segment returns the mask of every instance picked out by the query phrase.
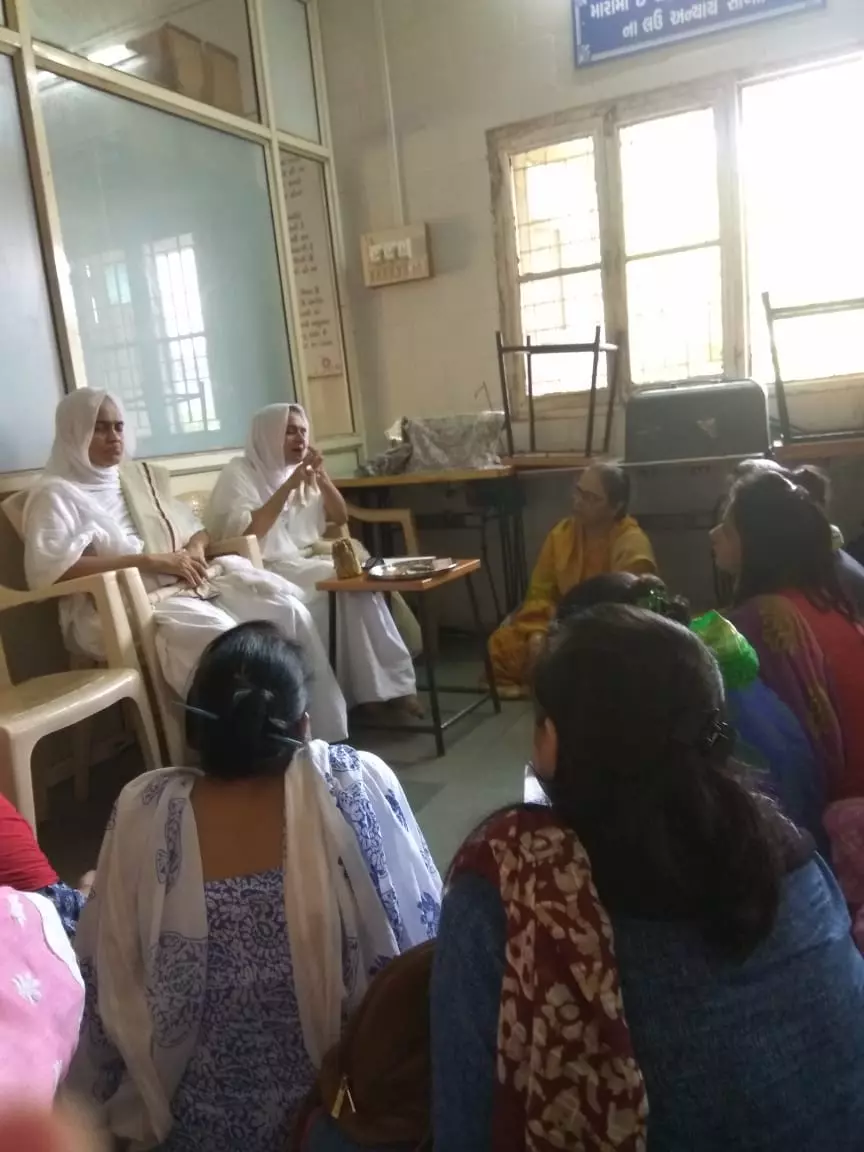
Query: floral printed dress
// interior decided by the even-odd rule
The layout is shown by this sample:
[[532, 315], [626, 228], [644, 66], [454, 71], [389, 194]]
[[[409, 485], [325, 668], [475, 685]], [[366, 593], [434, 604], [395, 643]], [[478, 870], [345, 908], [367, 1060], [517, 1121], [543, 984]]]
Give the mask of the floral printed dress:
[[[152, 1030], [151, 1057], [170, 1100], [171, 1130], [157, 1148], [169, 1152], [282, 1152], [297, 1110], [314, 1081], [315, 1069], [304, 1046], [285, 912], [282, 869], [203, 883], [204, 899], [197, 922], [193, 912], [168, 915], [172, 896], [190, 862], [189, 799], [165, 792], [170, 770], [132, 782], [142, 815], [157, 831], [146, 838], [153, 853], [152, 872], [164, 904], [157, 938], [146, 961], [145, 1004]], [[376, 757], [343, 746], [329, 748], [328, 788], [342, 815], [355, 832], [361, 853], [400, 951], [435, 936], [440, 912], [441, 882], [422, 835], [394, 773]], [[77, 944], [87, 993], [82, 1039], [68, 1083], [101, 1113], [104, 1125], [118, 1137], [129, 1131], [129, 1099], [146, 1098], [146, 1080], [106, 1027], [100, 1011], [100, 954], [96, 929], [101, 892], [98, 872], [97, 888], [84, 916]], [[356, 979], [358, 941], [343, 937], [343, 967], [346, 990]], [[139, 895], [138, 922], [149, 919], [147, 894]]]

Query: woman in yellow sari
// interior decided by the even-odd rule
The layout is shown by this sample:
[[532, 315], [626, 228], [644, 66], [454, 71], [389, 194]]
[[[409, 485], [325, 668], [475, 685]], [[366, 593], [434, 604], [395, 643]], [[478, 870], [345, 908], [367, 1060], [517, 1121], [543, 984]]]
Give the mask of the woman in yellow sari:
[[612, 464], [596, 464], [582, 473], [574, 487], [574, 513], [556, 525], [547, 537], [534, 570], [524, 604], [491, 635], [489, 646], [498, 692], [506, 698], [518, 698], [527, 694], [531, 670], [542, 645], [559, 601], [571, 588], [593, 577], [610, 572], [657, 573], [657, 566], [650, 542], [634, 518], [629, 516], [630, 482], [626, 471]]

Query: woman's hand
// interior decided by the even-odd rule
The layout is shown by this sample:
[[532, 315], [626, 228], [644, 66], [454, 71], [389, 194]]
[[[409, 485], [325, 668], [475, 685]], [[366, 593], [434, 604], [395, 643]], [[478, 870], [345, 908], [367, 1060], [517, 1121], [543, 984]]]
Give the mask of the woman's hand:
[[298, 489], [303, 483], [311, 480], [318, 474], [323, 462], [322, 457], [311, 447], [283, 486], [283, 491], [286, 497], [292, 492]]
[[192, 559], [206, 565], [206, 559], [205, 544], [203, 540], [192, 538], [185, 546], [182, 550]]
[[314, 447], [310, 447], [306, 453], [305, 462], [314, 475], [319, 476], [324, 473], [323, 460], [323, 456]]
[[145, 568], [149, 573], [174, 577], [194, 588], [201, 586], [207, 578], [207, 567], [205, 561], [196, 557], [185, 550], [164, 554], [154, 554], [147, 557]]

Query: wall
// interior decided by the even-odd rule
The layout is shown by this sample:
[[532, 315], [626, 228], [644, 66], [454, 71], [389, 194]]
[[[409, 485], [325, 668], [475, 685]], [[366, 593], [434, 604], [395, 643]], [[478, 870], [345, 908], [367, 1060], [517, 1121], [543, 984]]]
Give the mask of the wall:
[[[694, 81], [716, 73], [760, 68], [843, 51], [864, 42], [864, 0], [829, 0], [826, 10], [788, 17], [586, 69], [574, 67], [571, 0], [383, 0], [405, 201], [410, 222], [429, 221], [436, 276], [430, 281], [372, 292], [363, 286], [359, 255], [359, 235], [396, 224], [385, 99], [374, 0], [319, 0], [331, 120], [347, 251], [347, 284], [356, 337], [367, 431], [372, 451], [381, 447], [383, 430], [400, 414], [429, 415], [478, 410], [488, 404], [481, 388], [486, 382], [495, 403], [499, 391], [494, 339], [499, 320], [486, 133], [491, 128], [575, 107]], [[666, 579], [704, 605], [714, 594], [706, 527], [723, 485], [726, 468], [709, 469], [664, 469], [661, 475], [636, 476], [636, 510], [654, 514], [649, 525]], [[526, 481], [526, 531], [530, 560], [545, 532], [567, 508], [570, 477], [560, 475]], [[798, 398], [793, 417], [806, 427], [862, 424], [864, 397], [860, 389]], [[852, 534], [864, 517], [864, 469], [845, 467], [838, 488], [837, 517]], [[540, 425], [540, 448], [571, 448], [583, 441], [580, 421], [559, 421]], [[458, 539], [430, 539], [425, 544], [448, 554], [461, 546]]]
[[[334, 144], [347, 245], [349, 297], [355, 323], [368, 435], [371, 441], [400, 414], [427, 415], [476, 410], [486, 403], [480, 391], [484, 382], [497, 394], [497, 368], [494, 345], [498, 314], [485, 132], [491, 128], [565, 109], [699, 79], [713, 73], [841, 51], [864, 40], [863, 0], [829, 0], [826, 10], [780, 19], [586, 69], [574, 68], [571, 0], [383, 0], [407, 210], [411, 221], [430, 221], [436, 277], [429, 282], [372, 292], [362, 287], [358, 235], [395, 224], [386, 115], [373, 0], [319, 0]], [[542, 432], [549, 447], [574, 432], [559, 424]], [[858, 421], [863, 415], [860, 402], [853, 404]]]

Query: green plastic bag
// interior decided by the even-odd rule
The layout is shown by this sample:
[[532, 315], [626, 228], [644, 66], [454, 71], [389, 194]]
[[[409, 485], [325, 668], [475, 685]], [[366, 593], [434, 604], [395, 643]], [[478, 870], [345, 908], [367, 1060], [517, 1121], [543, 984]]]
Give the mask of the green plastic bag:
[[759, 677], [759, 662], [757, 653], [743, 635], [736, 629], [732, 623], [715, 611], [711, 611], [691, 621], [691, 628], [710, 649], [717, 659], [727, 690], [743, 689]]

